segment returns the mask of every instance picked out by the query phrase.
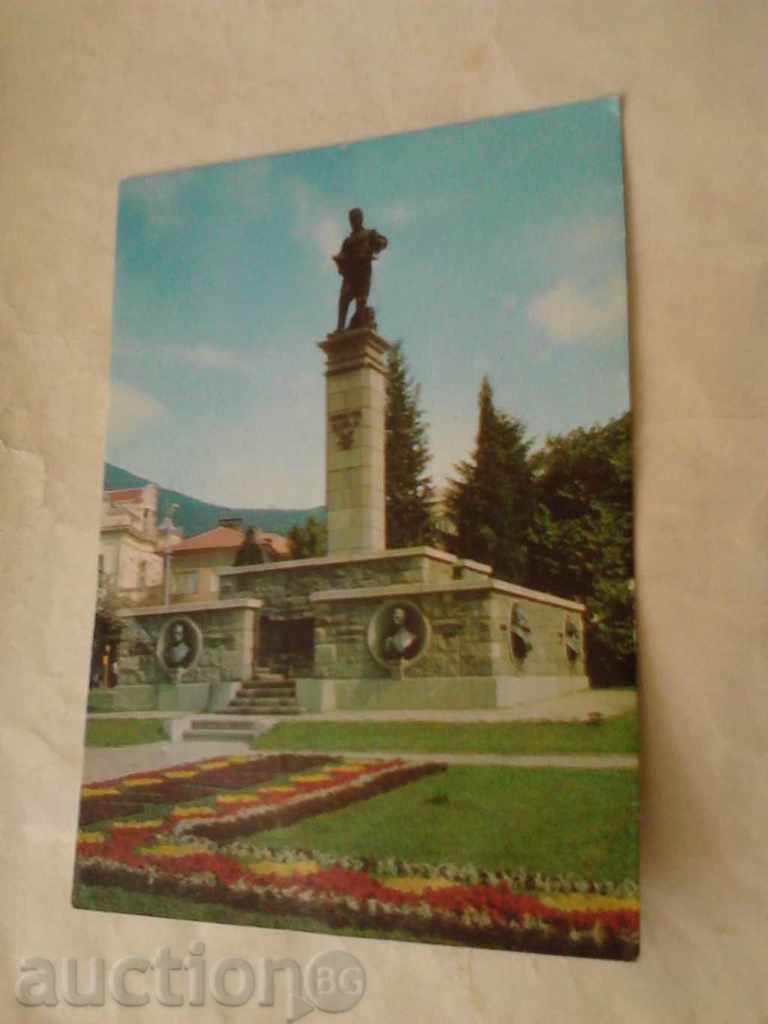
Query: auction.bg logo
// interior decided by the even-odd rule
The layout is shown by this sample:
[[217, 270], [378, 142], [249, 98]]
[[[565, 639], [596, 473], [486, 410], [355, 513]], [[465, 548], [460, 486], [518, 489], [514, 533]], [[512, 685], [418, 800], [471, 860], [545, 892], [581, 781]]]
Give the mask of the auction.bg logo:
[[76, 958], [65, 958], [57, 963], [41, 957], [27, 958], [20, 963], [16, 989], [17, 1002], [28, 1007], [53, 1007], [63, 1003], [74, 1007], [105, 1006], [109, 1000], [125, 1007], [143, 1007], [153, 1002], [161, 1007], [204, 1006], [211, 1001], [226, 1007], [241, 1007], [252, 1002], [263, 1007], [276, 1006], [279, 979], [285, 992], [286, 1023], [291, 1024], [315, 1010], [336, 1014], [350, 1010], [360, 1001], [366, 989], [366, 976], [363, 966], [352, 954], [337, 950], [317, 954], [304, 968], [293, 958], [256, 958], [252, 961], [237, 957], [225, 958], [209, 964], [205, 957], [205, 944], [199, 941], [191, 944], [184, 960], [174, 956], [169, 947], [161, 947], [151, 960], [141, 956], [126, 956], [108, 966], [104, 958], [90, 958], [87, 972]]

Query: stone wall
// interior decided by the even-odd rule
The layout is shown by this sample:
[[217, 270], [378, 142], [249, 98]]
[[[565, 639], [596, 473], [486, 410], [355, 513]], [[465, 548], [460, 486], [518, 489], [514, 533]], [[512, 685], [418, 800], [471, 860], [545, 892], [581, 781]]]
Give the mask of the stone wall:
[[[527, 599], [504, 593], [494, 592], [492, 597], [490, 630], [494, 641], [492, 656], [493, 673], [502, 676], [583, 676], [585, 672], [583, 641], [583, 613], [575, 606], [570, 608]], [[516, 657], [512, 647], [510, 622], [514, 604], [522, 608], [530, 629], [531, 648], [524, 658]], [[565, 628], [567, 618], [580, 626], [582, 650], [578, 657], [572, 659], [568, 657], [565, 642]]]
[[[464, 592], [436, 591], [413, 598], [431, 626], [430, 640], [424, 653], [412, 664], [407, 665], [405, 671], [409, 679], [424, 677], [472, 677], [492, 674], [490, 592], [485, 590]], [[387, 669], [376, 661], [368, 648], [367, 639], [368, 623], [382, 600], [381, 596], [356, 599], [315, 602], [315, 675], [320, 678], [351, 679], [357, 678], [374, 679], [388, 676]]]
[[[242, 680], [251, 678], [255, 654], [258, 648], [258, 601], [237, 601], [139, 609], [120, 612], [126, 623], [120, 647], [119, 683], [113, 692], [115, 706], [127, 709], [155, 707], [199, 710], [224, 704]], [[178, 683], [157, 657], [158, 638], [165, 624], [179, 617], [191, 619], [202, 633], [202, 648], [196, 662], [184, 671]]]
[[385, 551], [375, 555], [345, 559], [321, 558], [223, 570], [220, 575], [220, 594], [222, 598], [251, 596], [262, 600], [266, 612], [273, 617], [278, 614], [298, 617], [315, 615], [316, 609], [310, 600], [310, 594], [319, 591], [352, 589], [414, 583], [450, 582], [459, 574], [464, 578], [483, 579], [490, 571], [489, 567], [462, 561], [447, 553], [426, 548]]

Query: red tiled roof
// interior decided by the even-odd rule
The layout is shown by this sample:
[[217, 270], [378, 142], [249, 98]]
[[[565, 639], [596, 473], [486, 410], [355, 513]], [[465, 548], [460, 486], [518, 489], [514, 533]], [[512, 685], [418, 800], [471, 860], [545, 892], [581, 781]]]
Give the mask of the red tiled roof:
[[139, 502], [143, 499], [144, 491], [144, 487], [118, 490], [108, 490], [104, 492], [111, 502]]
[[[228, 527], [220, 526], [184, 540], [173, 548], [174, 555], [180, 552], [231, 549], [238, 549], [244, 538], [244, 532]], [[286, 538], [277, 534], [262, 532], [259, 538], [260, 542], [270, 547], [277, 556], [287, 556], [290, 552], [290, 546]]]
[[213, 550], [239, 547], [243, 540], [244, 534], [240, 531], [227, 527], [217, 527], [184, 540], [173, 548], [174, 554], [186, 551], [192, 551]]

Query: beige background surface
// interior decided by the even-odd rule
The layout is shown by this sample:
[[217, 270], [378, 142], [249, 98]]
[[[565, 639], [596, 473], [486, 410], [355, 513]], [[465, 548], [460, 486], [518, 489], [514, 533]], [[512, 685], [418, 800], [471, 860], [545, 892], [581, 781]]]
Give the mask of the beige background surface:
[[329, 143], [619, 92], [623, 95], [629, 207], [634, 402], [638, 418], [639, 585], [644, 717], [643, 950], [638, 964], [624, 965], [359, 940], [345, 942], [367, 966], [370, 990], [348, 1021], [681, 1022], [768, 1021], [766, 802], [766, 542], [768, 535], [766, 464], [768, 281], [766, 70], [768, 7], [764, 2], [456, 0], [230, 0], [220, 3], [191, 0], [6, 0], [0, 7], [0, 225], [0, 466], [0, 518], [3, 831], [0, 1002], [3, 1021], [156, 1021], [281, 1020], [281, 1009], [23, 1010], [14, 1003], [15, 961], [26, 956], [150, 955], [165, 942], [182, 956], [194, 935], [206, 941], [209, 958], [289, 954], [303, 960], [340, 942], [324, 937], [75, 912], [69, 901], [94, 574], [107, 378], [117, 181], [127, 175]]

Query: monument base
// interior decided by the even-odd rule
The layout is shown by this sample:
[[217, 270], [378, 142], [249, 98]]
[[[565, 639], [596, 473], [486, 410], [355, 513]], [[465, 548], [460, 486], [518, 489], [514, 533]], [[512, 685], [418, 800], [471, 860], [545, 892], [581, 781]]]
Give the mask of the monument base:
[[427, 711], [432, 710], [485, 710], [502, 709], [564, 695], [589, 688], [588, 677], [572, 676], [531, 678], [482, 676], [453, 678], [427, 677], [408, 679], [297, 679], [297, 698], [303, 709], [311, 713], [342, 711], [362, 711], [383, 712], [397, 710]]

